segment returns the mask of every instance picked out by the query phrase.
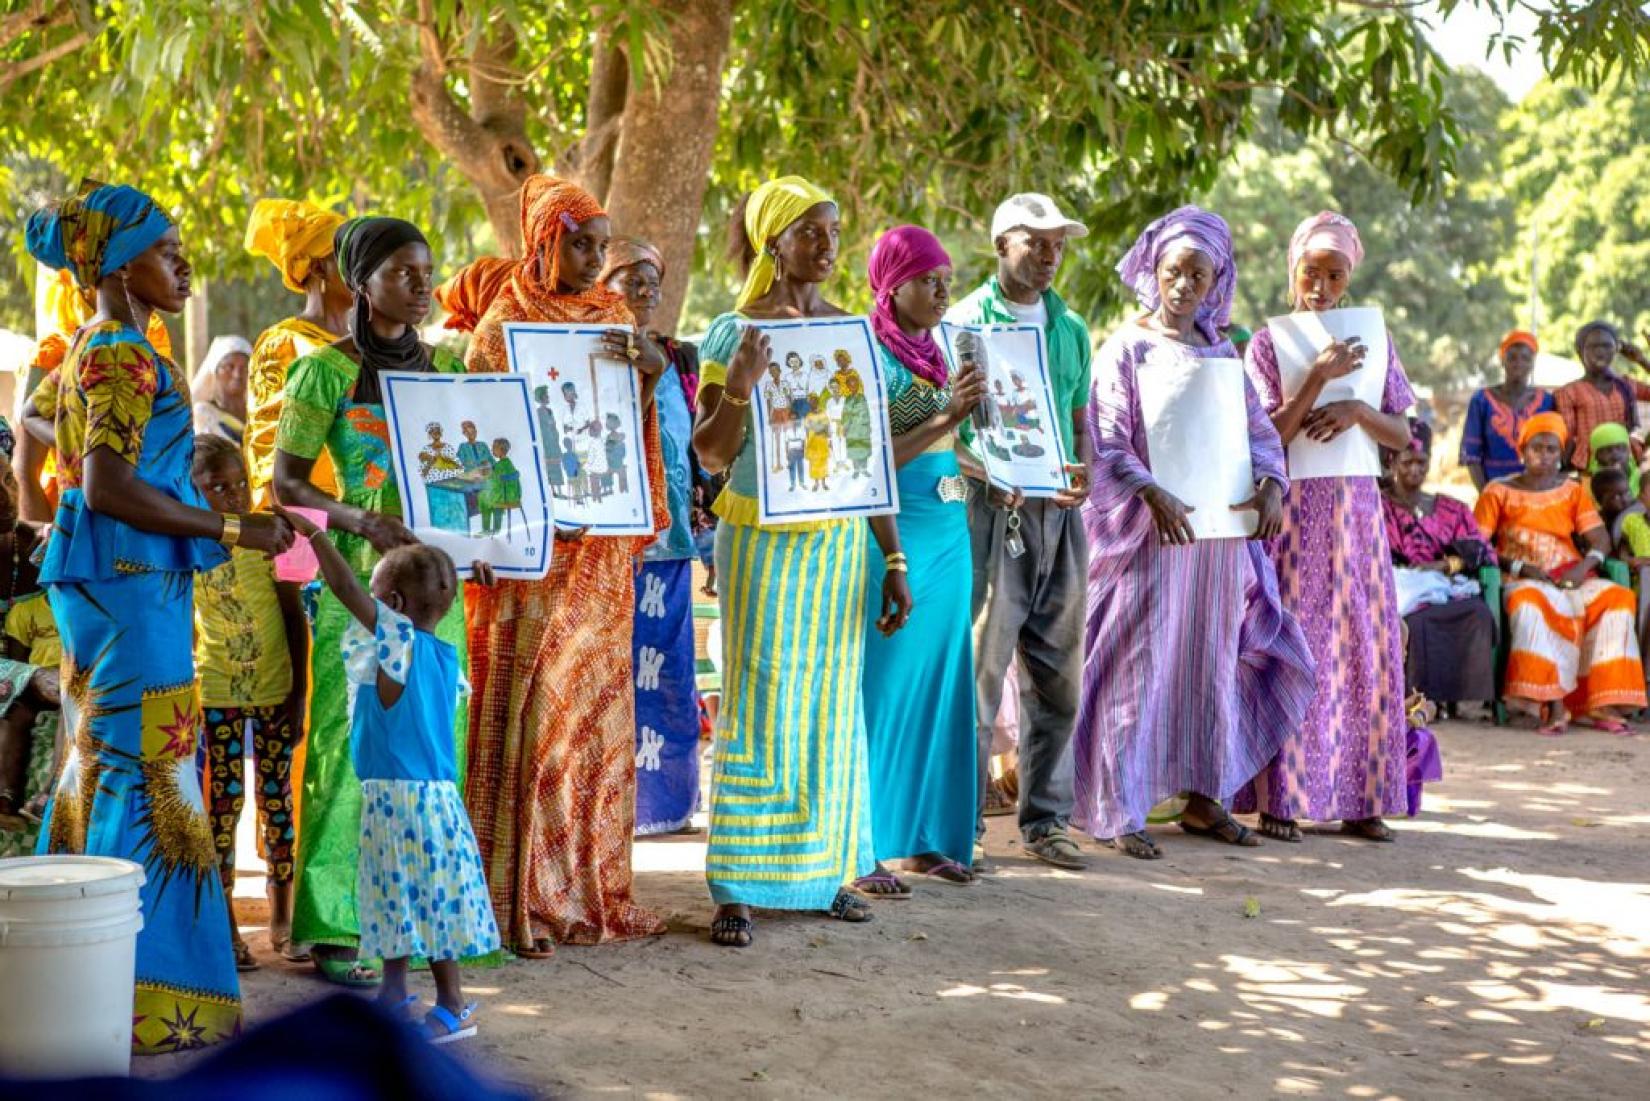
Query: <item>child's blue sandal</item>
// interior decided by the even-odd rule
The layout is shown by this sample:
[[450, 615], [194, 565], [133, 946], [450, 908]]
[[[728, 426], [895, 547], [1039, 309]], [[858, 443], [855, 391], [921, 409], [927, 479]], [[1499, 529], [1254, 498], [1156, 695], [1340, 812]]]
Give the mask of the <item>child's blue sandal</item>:
[[468, 1003], [458, 1016], [437, 1003], [425, 1016], [425, 1033], [433, 1045], [442, 1045], [462, 1040], [477, 1035], [477, 1026], [468, 1023], [478, 1007], [478, 1003]]

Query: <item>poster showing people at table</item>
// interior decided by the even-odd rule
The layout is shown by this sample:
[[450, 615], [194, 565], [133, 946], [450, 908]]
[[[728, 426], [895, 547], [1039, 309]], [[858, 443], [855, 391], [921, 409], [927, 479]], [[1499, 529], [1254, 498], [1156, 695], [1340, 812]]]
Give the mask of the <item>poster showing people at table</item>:
[[466, 375], [388, 372], [381, 375], [394, 464], [406, 525], [421, 540], [447, 552], [463, 576], [468, 576], [472, 561], [489, 562], [497, 575], [519, 579], [539, 579], [548, 572], [552, 550], [554, 516], [527, 379], [509, 374]]
[[654, 532], [648, 466], [645, 458], [640, 377], [635, 367], [604, 352], [599, 339], [612, 327], [527, 323], [513, 323], [503, 326], [510, 369], [528, 379], [550, 495], [559, 526], [585, 528], [590, 536], [649, 535]]

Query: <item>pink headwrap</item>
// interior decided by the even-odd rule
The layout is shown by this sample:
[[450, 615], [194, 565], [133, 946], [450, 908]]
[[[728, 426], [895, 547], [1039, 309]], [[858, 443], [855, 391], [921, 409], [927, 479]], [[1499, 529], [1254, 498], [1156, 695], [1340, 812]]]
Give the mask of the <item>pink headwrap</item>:
[[1351, 268], [1355, 270], [1364, 257], [1364, 249], [1356, 226], [1343, 215], [1328, 210], [1305, 219], [1296, 229], [1289, 244], [1287, 281], [1292, 298], [1296, 271], [1302, 255], [1310, 251], [1331, 250], [1346, 256]]
[[870, 317], [874, 334], [893, 356], [915, 374], [937, 387], [945, 385], [949, 373], [942, 352], [932, 333], [926, 331], [913, 338], [903, 332], [898, 325], [892, 300], [894, 291], [901, 285], [937, 268], [951, 266], [951, 258], [935, 235], [922, 227], [903, 224], [883, 234], [874, 245], [868, 261], [868, 279], [876, 299]]

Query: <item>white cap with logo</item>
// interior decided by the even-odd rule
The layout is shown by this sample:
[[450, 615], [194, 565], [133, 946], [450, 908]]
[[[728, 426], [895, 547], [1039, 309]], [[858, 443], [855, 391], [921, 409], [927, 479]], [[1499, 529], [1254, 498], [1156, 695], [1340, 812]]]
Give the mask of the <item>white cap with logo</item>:
[[1009, 197], [996, 208], [991, 225], [991, 235], [994, 240], [1015, 227], [1041, 231], [1063, 229], [1067, 237], [1084, 237], [1088, 232], [1086, 226], [1063, 215], [1054, 200], [1048, 196], [1037, 193], [1020, 193]]

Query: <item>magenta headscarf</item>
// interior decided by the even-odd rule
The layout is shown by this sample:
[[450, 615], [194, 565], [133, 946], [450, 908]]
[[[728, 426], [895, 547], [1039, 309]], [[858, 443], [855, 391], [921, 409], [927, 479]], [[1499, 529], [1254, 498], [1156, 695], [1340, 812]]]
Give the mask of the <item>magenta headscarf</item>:
[[901, 285], [937, 268], [951, 265], [950, 257], [936, 236], [926, 229], [913, 225], [901, 225], [883, 234], [875, 243], [868, 261], [868, 278], [875, 297], [870, 319], [876, 337], [898, 361], [919, 377], [940, 388], [945, 385], [949, 373], [942, 352], [932, 333], [926, 331], [915, 337], [906, 335], [898, 325], [892, 300], [894, 291]]
[[1293, 303], [1296, 269], [1302, 256], [1309, 251], [1330, 250], [1338, 252], [1347, 258], [1351, 268], [1355, 270], [1365, 255], [1358, 230], [1352, 221], [1337, 212], [1323, 211], [1304, 220], [1295, 230], [1289, 245], [1287, 278], [1290, 296]]
[[1229, 324], [1236, 283], [1235, 263], [1229, 226], [1221, 216], [1187, 204], [1149, 224], [1116, 268], [1121, 279], [1135, 294], [1142, 307], [1154, 312], [1161, 304], [1156, 274], [1158, 263], [1173, 248], [1190, 247], [1207, 255], [1216, 267], [1215, 284], [1198, 310], [1197, 319], [1221, 331]]

